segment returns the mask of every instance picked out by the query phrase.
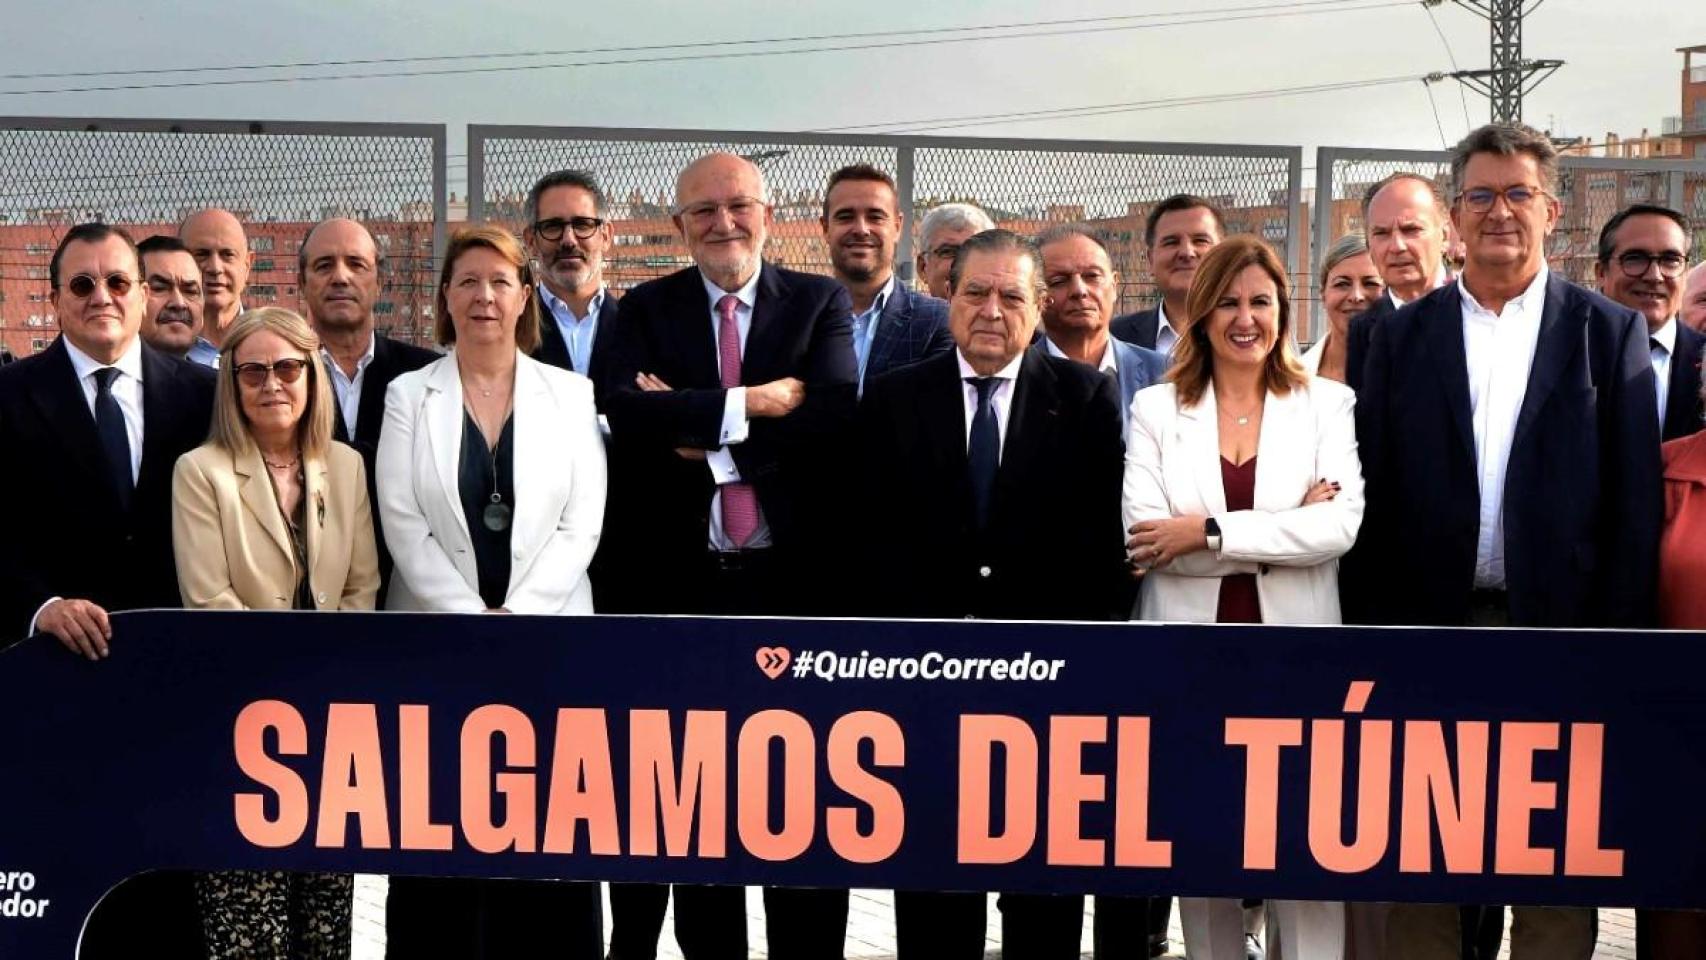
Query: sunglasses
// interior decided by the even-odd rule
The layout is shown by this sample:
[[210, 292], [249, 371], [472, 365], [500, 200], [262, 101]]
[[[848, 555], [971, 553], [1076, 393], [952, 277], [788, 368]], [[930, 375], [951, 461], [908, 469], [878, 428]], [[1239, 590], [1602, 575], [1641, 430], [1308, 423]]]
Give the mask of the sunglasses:
[[298, 381], [309, 364], [309, 360], [298, 358], [283, 358], [268, 364], [253, 362], [238, 364], [233, 369], [236, 380], [245, 386], [256, 389], [264, 387], [270, 375], [275, 375], [281, 384], [290, 384]]
[[[92, 295], [101, 279], [89, 274], [77, 274], [68, 280], [66, 287], [75, 297], [86, 298]], [[123, 297], [128, 294], [136, 282], [134, 278], [122, 272], [115, 272], [104, 277], [104, 284], [109, 293], [115, 297]]]

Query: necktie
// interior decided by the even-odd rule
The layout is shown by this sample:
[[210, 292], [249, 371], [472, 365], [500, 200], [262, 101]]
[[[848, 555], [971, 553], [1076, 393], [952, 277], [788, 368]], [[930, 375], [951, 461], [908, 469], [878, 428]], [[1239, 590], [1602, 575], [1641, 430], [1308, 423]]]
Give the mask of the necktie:
[[93, 372], [97, 389], [94, 406], [95, 421], [111, 479], [119, 496], [122, 508], [128, 509], [134, 488], [129, 441], [123, 414], [112, 392], [112, 384], [120, 372], [116, 368], [108, 367]]
[[[720, 485], [719, 492], [725, 533], [736, 548], [744, 547], [758, 528], [758, 506], [754, 490], [750, 484], [742, 481]], [[719, 320], [718, 333], [719, 353], [721, 364], [721, 384], [726, 390], [741, 386], [741, 347], [737, 317], [738, 298], [732, 295], [724, 295], [716, 304]]]
[[[1668, 384], [1665, 377], [1658, 377], [1656, 384], [1657, 413], [1662, 431], [1666, 415], [1666, 410], [1668, 395]], [[1661, 365], [1668, 359], [1668, 351], [1657, 337], [1649, 337], [1649, 344], [1650, 354], [1656, 375]]]
[[975, 377], [965, 379], [977, 389], [977, 403], [971, 426], [967, 452], [968, 477], [971, 489], [974, 520], [979, 529], [985, 528], [987, 522], [999, 460], [1000, 437], [993, 404], [993, 396], [1000, 379], [993, 377]]

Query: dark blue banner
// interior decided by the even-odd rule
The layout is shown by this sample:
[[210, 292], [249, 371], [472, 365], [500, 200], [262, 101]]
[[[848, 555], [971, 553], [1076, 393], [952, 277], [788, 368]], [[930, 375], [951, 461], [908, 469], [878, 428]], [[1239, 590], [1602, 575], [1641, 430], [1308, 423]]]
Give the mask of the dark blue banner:
[[733, 619], [146, 612], [115, 616], [111, 659], [91, 664], [40, 638], [0, 654], [0, 957], [69, 955], [88, 909], [119, 879], [149, 868], [248, 868], [718, 883], [1615, 906], [1706, 906], [1706, 649], [1699, 634]]

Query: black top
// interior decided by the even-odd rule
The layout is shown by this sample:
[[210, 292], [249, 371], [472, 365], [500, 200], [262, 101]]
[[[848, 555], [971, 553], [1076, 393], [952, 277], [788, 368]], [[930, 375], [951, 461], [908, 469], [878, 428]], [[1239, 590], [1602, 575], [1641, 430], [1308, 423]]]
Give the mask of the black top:
[[[459, 460], [459, 492], [475, 555], [479, 594], [488, 609], [504, 606], [511, 573], [510, 546], [514, 505], [513, 466], [513, 417], [506, 418], [495, 448], [488, 449], [483, 434], [474, 419], [465, 410], [463, 435]], [[501, 523], [488, 523], [488, 518], [495, 520], [500, 512], [502, 516]], [[498, 506], [503, 507], [488, 514], [488, 508]], [[499, 500], [493, 500], [494, 486]]]
[[[302, 473], [299, 468], [298, 477], [303, 487], [293, 514], [285, 516], [286, 523], [299, 575], [292, 610], [316, 610], [309, 569], [305, 521], [307, 493]], [[273, 485], [276, 498], [278, 492], [276, 480]]]

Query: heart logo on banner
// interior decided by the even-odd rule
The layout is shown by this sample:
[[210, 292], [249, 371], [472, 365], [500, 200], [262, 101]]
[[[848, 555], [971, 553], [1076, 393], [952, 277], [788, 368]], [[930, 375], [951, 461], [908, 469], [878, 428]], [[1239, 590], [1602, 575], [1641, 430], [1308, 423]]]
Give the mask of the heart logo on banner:
[[787, 668], [791, 660], [791, 653], [786, 647], [761, 647], [756, 652], [756, 661], [760, 670], [768, 677], [773, 680], [782, 675]]

